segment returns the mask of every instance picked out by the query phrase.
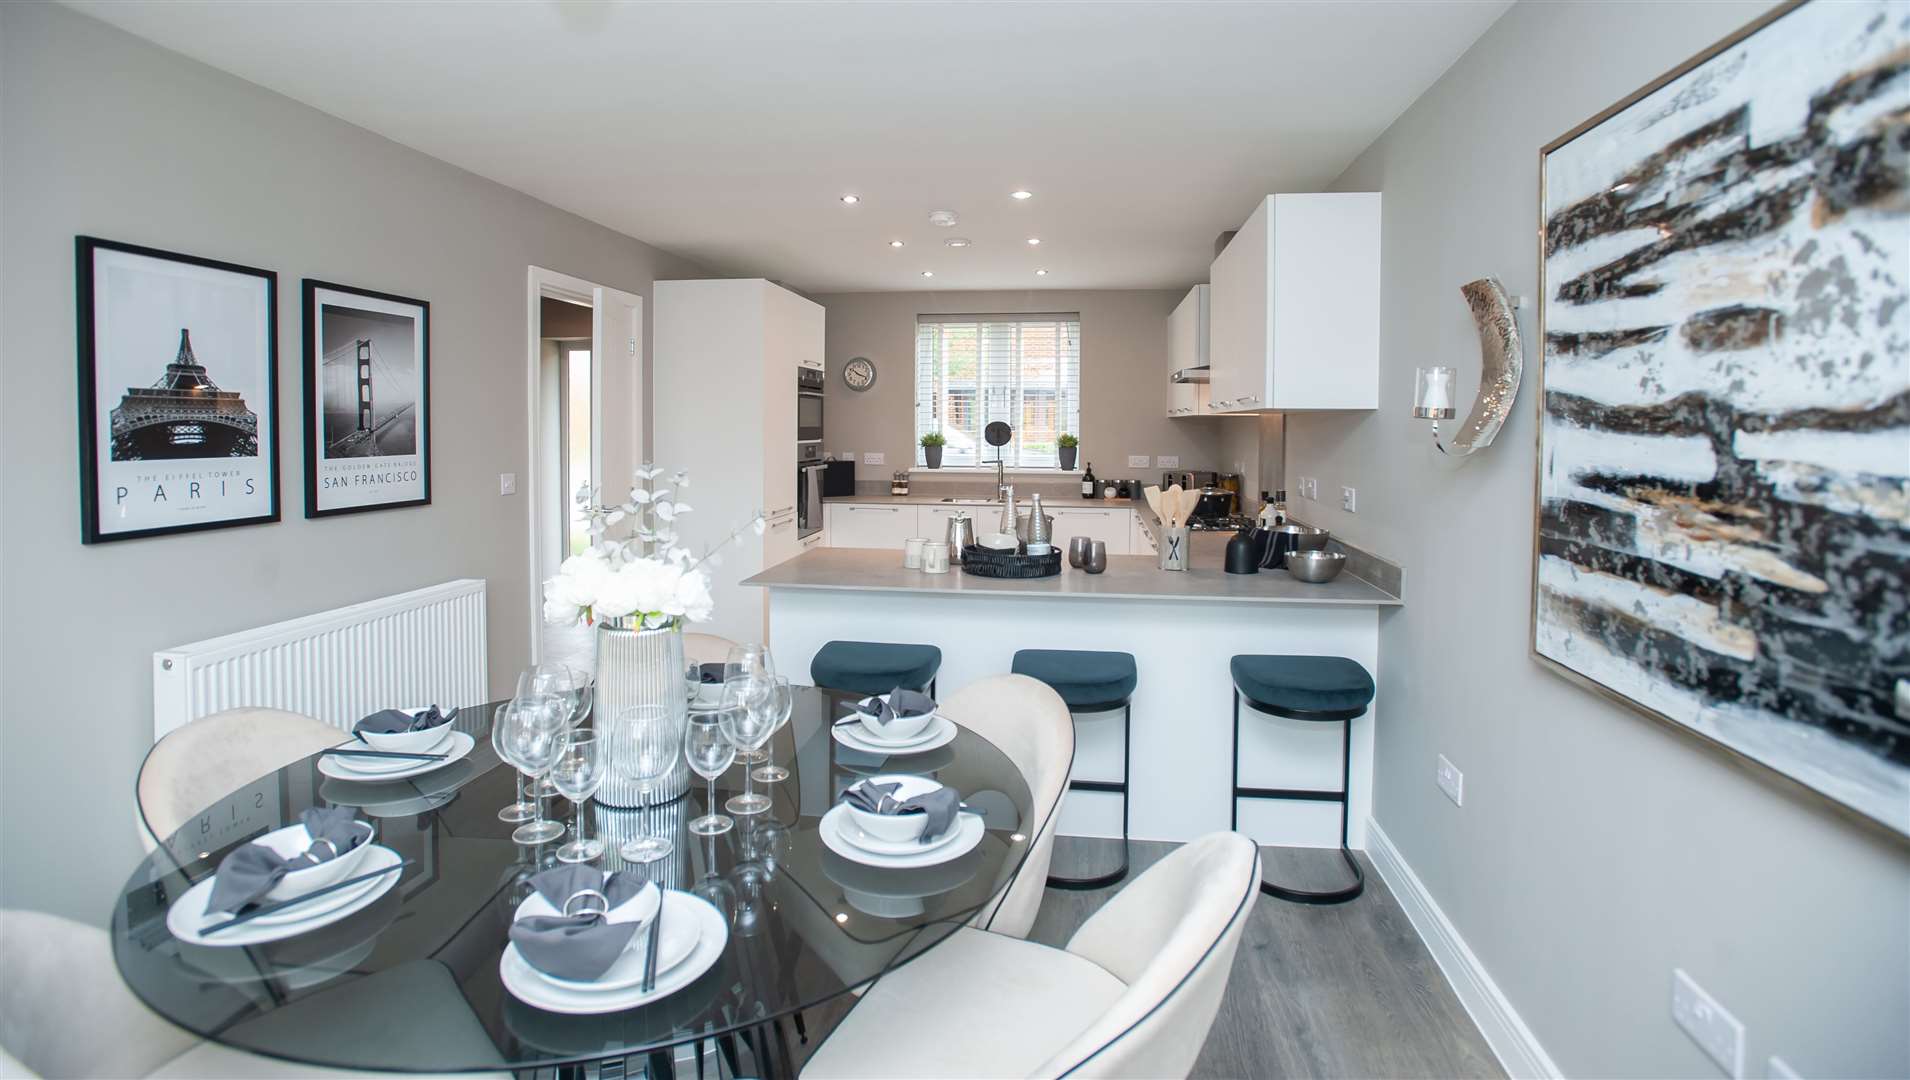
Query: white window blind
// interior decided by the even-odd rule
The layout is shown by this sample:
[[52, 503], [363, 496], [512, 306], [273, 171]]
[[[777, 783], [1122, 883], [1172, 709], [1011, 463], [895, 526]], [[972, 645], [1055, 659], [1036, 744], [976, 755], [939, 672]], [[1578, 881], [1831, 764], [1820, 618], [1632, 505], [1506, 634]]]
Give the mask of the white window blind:
[[1003, 420], [1013, 428], [1013, 441], [1000, 449], [1003, 462], [1010, 468], [1058, 468], [1058, 435], [1079, 434], [1080, 402], [1079, 314], [918, 315], [916, 367], [916, 463], [923, 464], [919, 437], [937, 431], [945, 437], [944, 466], [993, 465], [996, 451], [982, 437], [987, 423]]

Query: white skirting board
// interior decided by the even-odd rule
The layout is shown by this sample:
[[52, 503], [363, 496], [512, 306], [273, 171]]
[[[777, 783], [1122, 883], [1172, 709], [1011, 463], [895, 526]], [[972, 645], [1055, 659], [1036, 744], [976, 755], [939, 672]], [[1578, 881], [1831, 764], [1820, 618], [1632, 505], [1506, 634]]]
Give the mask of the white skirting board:
[[1366, 850], [1379, 873], [1393, 893], [1510, 1078], [1562, 1078], [1561, 1072], [1479, 960], [1376, 821], [1367, 821]]

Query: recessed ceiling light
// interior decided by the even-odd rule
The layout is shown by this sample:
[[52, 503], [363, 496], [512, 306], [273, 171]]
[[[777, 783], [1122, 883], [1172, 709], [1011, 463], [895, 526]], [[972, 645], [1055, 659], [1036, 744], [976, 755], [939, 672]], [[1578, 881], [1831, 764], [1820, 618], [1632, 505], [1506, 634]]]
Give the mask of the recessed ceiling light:
[[904, 246], [904, 241], [898, 239], [889, 241], [889, 246], [893, 248], [900, 248]]
[[934, 276], [933, 271], [927, 270], [921, 271], [921, 276], [926, 278]]
[[1029, 246], [1038, 246], [1041, 242], [1040, 238], [1036, 237], [1029, 237], [1026, 242]]
[[1037, 269], [1035, 272], [1037, 276], [1045, 276], [1050, 272], [1046, 269]]
[[954, 248], [964, 248], [971, 245], [970, 239], [959, 237], [951, 237], [944, 240], [945, 245]]
[[852, 193], [841, 195], [840, 200], [843, 204], [853, 205], [859, 203], [861, 197]]
[[1026, 200], [1033, 197], [1033, 192], [1025, 190], [1017, 190], [1010, 193], [1011, 198], [1018, 200]]

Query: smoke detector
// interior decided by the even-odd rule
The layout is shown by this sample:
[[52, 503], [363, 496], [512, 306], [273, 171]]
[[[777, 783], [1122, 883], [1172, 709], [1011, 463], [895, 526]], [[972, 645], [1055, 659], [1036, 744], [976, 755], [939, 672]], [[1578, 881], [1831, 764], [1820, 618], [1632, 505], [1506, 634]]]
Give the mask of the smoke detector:
[[934, 210], [929, 215], [928, 221], [935, 226], [945, 228], [951, 228], [957, 225], [959, 221], [958, 215], [954, 211], [948, 210]]

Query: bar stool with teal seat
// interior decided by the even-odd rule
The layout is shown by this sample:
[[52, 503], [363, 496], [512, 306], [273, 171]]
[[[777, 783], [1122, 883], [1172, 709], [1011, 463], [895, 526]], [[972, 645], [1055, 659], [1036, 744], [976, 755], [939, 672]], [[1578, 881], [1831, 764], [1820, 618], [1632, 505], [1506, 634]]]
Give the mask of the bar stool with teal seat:
[[1068, 789], [1120, 794], [1122, 802], [1122, 853], [1119, 867], [1105, 874], [1076, 878], [1049, 875], [1046, 883], [1052, 887], [1081, 890], [1102, 888], [1120, 882], [1129, 872], [1128, 835], [1129, 805], [1128, 789], [1132, 695], [1138, 683], [1135, 658], [1126, 652], [1030, 649], [1015, 652], [1011, 666], [1012, 673], [1031, 677], [1053, 688], [1073, 714], [1108, 712], [1118, 708], [1123, 711], [1123, 757], [1120, 781], [1069, 780]]
[[[1346, 657], [1289, 655], [1235, 655], [1229, 664], [1235, 691], [1234, 700], [1232, 825], [1238, 827], [1238, 799], [1249, 798], [1339, 802], [1341, 808], [1340, 853], [1353, 875], [1353, 885], [1339, 890], [1305, 891], [1262, 882], [1260, 888], [1266, 894], [1294, 902], [1323, 905], [1347, 902], [1362, 894], [1365, 876], [1347, 846], [1349, 806], [1351, 722], [1366, 712], [1375, 694], [1374, 680], [1362, 665]], [[1339, 791], [1242, 787], [1240, 781], [1240, 706], [1243, 699], [1253, 710], [1268, 715], [1308, 722], [1338, 722], [1343, 725], [1342, 778]]]
[[935, 681], [941, 661], [941, 650], [931, 645], [837, 640], [826, 643], [814, 656], [811, 666], [812, 684], [821, 688], [862, 695], [884, 694], [898, 687], [924, 690], [933, 698], [935, 691]]

